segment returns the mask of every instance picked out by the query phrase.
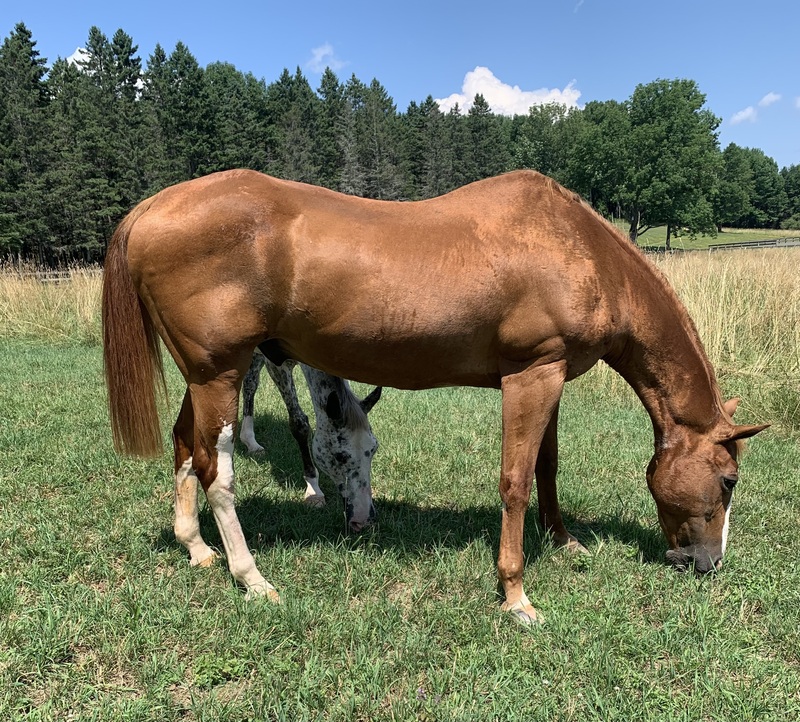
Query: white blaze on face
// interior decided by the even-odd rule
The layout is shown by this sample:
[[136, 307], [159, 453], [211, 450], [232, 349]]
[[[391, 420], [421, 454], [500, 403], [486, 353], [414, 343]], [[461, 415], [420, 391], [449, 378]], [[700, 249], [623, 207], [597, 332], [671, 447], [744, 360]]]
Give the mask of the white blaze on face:
[[726, 550], [729, 528], [730, 517], [732, 505], [732, 497], [727, 507], [725, 515], [725, 519], [723, 528], [722, 533], [721, 552], [724, 556]]

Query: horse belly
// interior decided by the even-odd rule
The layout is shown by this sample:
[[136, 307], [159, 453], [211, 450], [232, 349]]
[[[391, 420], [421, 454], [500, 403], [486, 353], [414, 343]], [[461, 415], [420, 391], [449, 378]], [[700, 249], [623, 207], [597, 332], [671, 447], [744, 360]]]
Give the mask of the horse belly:
[[457, 314], [440, 316], [414, 317], [413, 310], [406, 316], [385, 313], [386, 307], [376, 308], [360, 307], [350, 316], [326, 323], [315, 323], [319, 317], [304, 314], [290, 321], [284, 320], [277, 335], [280, 345], [288, 355], [329, 373], [365, 383], [408, 389], [416, 389], [460, 385], [498, 387], [499, 383], [496, 325], [471, 323]]

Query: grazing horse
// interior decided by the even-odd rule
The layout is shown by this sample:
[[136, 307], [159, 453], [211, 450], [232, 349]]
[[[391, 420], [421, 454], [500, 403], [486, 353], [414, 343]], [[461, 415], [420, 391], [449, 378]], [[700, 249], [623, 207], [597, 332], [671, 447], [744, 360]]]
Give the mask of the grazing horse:
[[[296, 362], [288, 360], [279, 366], [268, 360], [260, 350], [256, 350], [242, 386], [242, 419], [239, 438], [251, 454], [260, 454], [265, 450], [255, 438], [253, 426], [254, 418], [254, 397], [259, 385], [261, 369], [265, 367], [280, 393], [288, 412], [290, 429], [298, 445], [303, 463], [303, 474], [306, 482], [305, 503], [318, 508], [325, 505], [325, 496], [320, 488], [316, 462], [335, 483], [346, 503], [350, 503], [349, 491], [357, 479], [365, 479], [369, 482], [372, 457], [377, 447], [377, 442], [369, 427], [359, 423], [354, 427], [349, 426], [341, 415], [342, 404], [329, 402], [352, 393], [347, 383], [303, 364], [300, 365], [309, 389], [316, 418], [316, 433], [312, 439], [311, 428], [307, 416], [299, 404], [293, 374]], [[367, 414], [380, 398], [382, 390], [379, 386], [362, 401], [356, 401]], [[362, 493], [356, 501], [365, 501]]]
[[119, 226], [109, 244], [103, 290], [104, 348], [113, 437], [119, 450], [141, 455], [156, 453], [161, 446], [154, 391], [160, 368], [157, 339], [160, 335], [189, 386], [174, 432], [176, 473], [203, 486], [219, 527], [233, 576], [253, 594], [277, 595], [254, 566], [234, 510], [231, 450], [240, 387], [256, 345], [276, 363], [292, 358], [340, 377], [407, 390], [462, 384], [502, 390], [501, 529], [497, 568], [505, 596], [503, 607], [525, 624], [540, 620], [523, 589], [523, 526], [535, 471], [542, 523], [560, 543], [576, 542], [564, 527], [556, 494], [557, 412], [564, 384], [603, 359], [632, 386], [651, 418], [656, 444], [646, 475], [673, 562], [706, 572], [721, 566], [733, 488], [738, 480], [737, 443], [766, 427], [737, 425], [731, 420], [735, 402], [722, 402], [715, 375], [688, 314], [665, 279], [625, 237], [574, 194], [536, 172], [519, 171], [471, 184], [438, 198], [409, 203], [368, 200], [241, 170], [218, 173], [170, 187], [138, 205]]

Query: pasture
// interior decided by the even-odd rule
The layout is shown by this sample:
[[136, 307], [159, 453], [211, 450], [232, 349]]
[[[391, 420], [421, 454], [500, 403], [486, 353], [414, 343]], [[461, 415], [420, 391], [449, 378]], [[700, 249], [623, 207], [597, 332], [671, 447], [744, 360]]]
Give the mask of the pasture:
[[[238, 507], [244, 531], [259, 566], [283, 594], [284, 605], [245, 601], [221, 562], [209, 569], [191, 569], [172, 532], [172, 452], [155, 461], [122, 459], [111, 448], [98, 340], [99, 276], [79, 273], [71, 283], [43, 285], [8, 268], [0, 276], [0, 714], [2, 720], [786, 720], [800, 716], [800, 565], [796, 532], [800, 515], [800, 286], [797, 250], [684, 255], [658, 260], [689, 308], [727, 394], [743, 396], [740, 422], [775, 424], [750, 443], [733, 507], [729, 547], [723, 571], [711, 579], [676, 573], [664, 564], [665, 545], [643, 476], [653, 439], [646, 413], [622, 380], [600, 367], [568, 386], [562, 403], [560, 493], [568, 527], [590, 550], [586, 557], [555, 550], [537, 529], [534, 493], [526, 527], [526, 590], [547, 621], [542, 628], [523, 629], [499, 611], [495, 565], [499, 535], [499, 393], [469, 389], [404, 392], [388, 389], [370, 417], [381, 446], [373, 465], [373, 488], [379, 526], [356, 538], [344, 534], [344, 514], [335, 490], [323, 479], [329, 507], [319, 511], [303, 506], [301, 466], [278, 395], [265, 377], [257, 398], [256, 433], [268, 447], [264, 459], [248, 458], [237, 445]], [[179, 377], [170, 363], [170, 408], [161, 415], [166, 434], [182, 394]], [[220, 546], [214, 519], [204, 506], [200, 520], [205, 538]]]

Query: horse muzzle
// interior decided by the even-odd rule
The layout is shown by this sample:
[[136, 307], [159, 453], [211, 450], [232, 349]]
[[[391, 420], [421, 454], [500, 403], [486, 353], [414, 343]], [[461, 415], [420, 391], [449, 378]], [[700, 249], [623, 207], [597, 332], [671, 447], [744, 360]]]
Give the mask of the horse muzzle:
[[692, 568], [697, 575], [703, 575], [719, 571], [722, 567], [723, 563], [721, 554], [713, 554], [702, 546], [693, 545], [667, 551], [666, 556], [667, 562], [680, 571], [686, 571]]
[[356, 534], [361, 532], [375, 523], [377, 515], [374, 504], [370, 503], [369, 513], [365, 521], [359, 520], [354, 518], [353, 508], [351, 504], [346, 503], [346, 511], [347, 527], [349, 531]]

